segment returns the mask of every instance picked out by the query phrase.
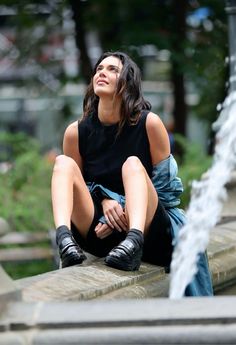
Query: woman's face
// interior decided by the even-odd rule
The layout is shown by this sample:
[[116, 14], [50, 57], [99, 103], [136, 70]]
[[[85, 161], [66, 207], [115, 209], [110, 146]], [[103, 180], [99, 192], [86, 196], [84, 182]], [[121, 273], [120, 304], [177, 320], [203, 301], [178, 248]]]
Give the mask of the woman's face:
[[99, 97], [108, 96], [113, 97], [115, 92], [118, 80], [123, 66], [122, 62], [118, 58], [113, 56], [109, 56], [102, 60], [100, 63], [97, 67], [96, 72], [93, 78], [93, 86], [95, 94]]

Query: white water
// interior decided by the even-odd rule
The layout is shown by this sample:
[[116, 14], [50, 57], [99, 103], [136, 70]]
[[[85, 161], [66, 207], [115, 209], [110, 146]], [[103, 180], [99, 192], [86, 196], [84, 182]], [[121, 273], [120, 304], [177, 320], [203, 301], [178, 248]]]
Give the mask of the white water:
[[230, 179], [232, 171], [236, 165], [236, 92], [231, 92], [223, 104], [220, 116], [214, 126], [217, 131], [215, 152], [212, 166], [202, 177], [200, 181], [195, 181], [192, 185], [192, 192], [189, 206], [186, 212], [187, 222], [180, 231], [178, 239], [173, 255], [171, 265], [170, 298], [175, 299], [182, 298], [184, 294], [185, 289], [192, 279], [197, 270], [197, 264], [198, 254], [205, 251], [209, 242], [209, 238], [210, 232], [220, 218], [220, 216], [224, 201], [227, 196], [225, 185]]

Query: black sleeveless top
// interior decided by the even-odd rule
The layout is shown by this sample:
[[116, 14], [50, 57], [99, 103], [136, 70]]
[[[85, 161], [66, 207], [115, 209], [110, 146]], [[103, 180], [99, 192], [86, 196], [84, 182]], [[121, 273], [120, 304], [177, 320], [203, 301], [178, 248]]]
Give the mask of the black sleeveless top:
[[91, 114], [80, 122], [78, 127], [79, 133], [79, 149], [83, 162], [83, 175], [86, 182], [94, 182], [100, 184], [109, 189], [115, 192], [124, 195], [124, 190], [122, 180], [121, 168], [126, 159], [130, 156], [136, 156], [140, 159], [148, 174], [151, 178], [152, 168], [152, 164], [150, 152], [149, 142], [146, 130], [146, 118], [149, 111], [142, 111], [142, 112], [137, 124], [133, 125], [125, 124], [120, 134], [117, 137], [118, 124], [112, 125], [103, 125], [96, 114]]

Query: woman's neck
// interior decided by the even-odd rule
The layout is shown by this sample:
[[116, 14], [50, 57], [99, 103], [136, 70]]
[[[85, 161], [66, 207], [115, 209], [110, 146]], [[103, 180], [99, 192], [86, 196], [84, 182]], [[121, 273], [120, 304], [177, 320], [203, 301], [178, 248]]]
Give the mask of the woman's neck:
[[114, 101], [110, 103], [108, 102], [104, 102], [100, 99], [98, 106], [98, 117], [101, 122], [105, 124], [114, 124], [119, 122], [120, 120], [120, 106], [115, 105], [114, 102]]

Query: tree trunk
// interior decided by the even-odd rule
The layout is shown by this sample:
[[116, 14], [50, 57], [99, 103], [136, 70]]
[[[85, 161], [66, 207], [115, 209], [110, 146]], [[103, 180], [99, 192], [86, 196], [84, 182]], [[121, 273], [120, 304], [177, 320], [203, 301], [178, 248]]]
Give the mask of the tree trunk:
[[84, 7], [87, 5], [85, 1], [77, 0], [69, 0], [73, 14], [73, 19], [75, 23], [75, 34], [76, 44], [78, 49], [80, 53], [79, 64], [82, 77], [88, 85], [90, 81], [92, 73], [92, 66], [88, 53], [88, 49], [87, 49], [85, 33], [86, 33], [85, 28], [85, 24], [83, 15], [84, 13]]
[[183, 67], [184, 61], [184, 46], [186, 35], [186, 14], [187, 4], [186, 0], [173, 0], [173, 13], [174, 17], [173, 32], [173, 39], [172, 46], [174, 53], [172, 56], [172, 78], [174, 98], [174, 109], [173, 113], [175, 126], [175, 132], [181, 134], [185, 136], [186, 132], [187, 108], [185, 100], [185, 87]]

